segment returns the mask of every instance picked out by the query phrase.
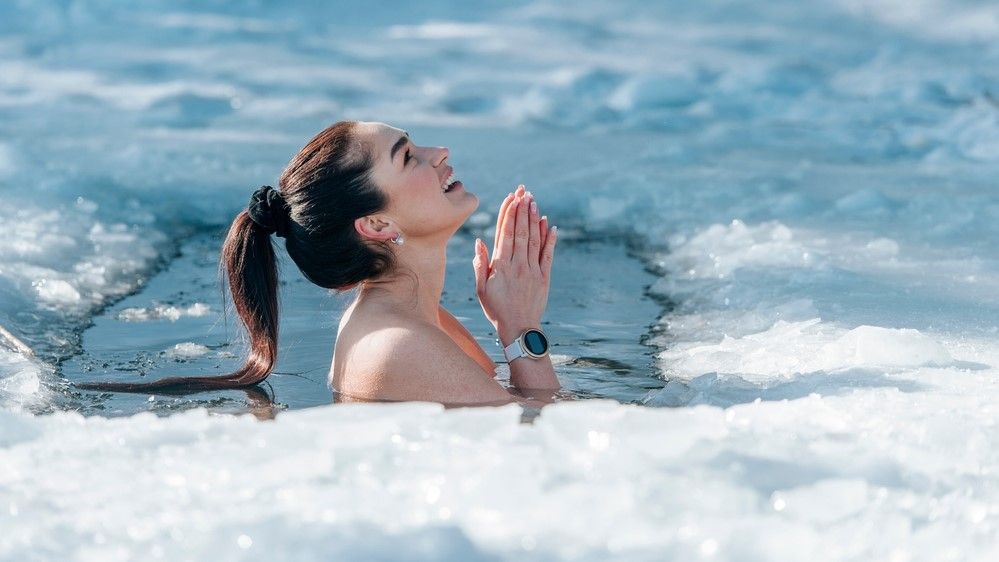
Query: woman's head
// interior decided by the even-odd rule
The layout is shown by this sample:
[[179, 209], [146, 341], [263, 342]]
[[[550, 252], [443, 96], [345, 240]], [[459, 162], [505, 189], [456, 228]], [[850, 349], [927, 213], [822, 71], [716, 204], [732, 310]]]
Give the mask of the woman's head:
[[[397, 266], [397, 251], [391, 241], [401, 233], [408, 247], [444, 244], [476, 208], [479, 200], [456, 181], [446, 194], [443, 189], [451, 174], [447, 148], [416, 146], [403, 131], [380, 123], [340, 121], [314, 136], [289, 162], [278, 181], [282, 205], [270, 205], [271, 211], [288, 213], [281, 221], [288, 253], [307, 279], [322, 287], [339, 291], [394, 273]], [[278, 316], [276, 260], [270, 235], [273, 229], [260, 226], [245, 209], [236, 216], [223, 244], [220, 266], [229, 284], [236, 310], [247, 329], [251, 348], [243, 368], [221, 377], [174, 377], [150, 383], [82, 383], [77, 387], [106, 390], [143, 391], [154, 389], [202, 390], [251, 386], [263, 380], [273, 368], [277, 355]]]
[[452, 172], [446, 148], [416, 146], [404, 131], [381, 123], [361, 122], [340, 122], [326, 129], [311, 140], [288, 165], [281, 176], [279, 188], [289, 206], [291, 222], [286, 246], [289, 254], [308, 279], [323, 287], [339, 290], [347, 289], [362, 281], [380, 277], [395, 270], [394, 248], [390, 241], [401, 233], [408, 245], [445, 243], [476, 208], [479, 200], [458, 182], [446, 194], [442, 189]]
[[465, 221], [478, 206], [478, 197], [465, 190], [463, 184], [457, 180], [448, 161], [448, 148], [417, 146], [405, 131], [380, 123], [357, 123], [354, 128], [355, 138], [364, 146], [369, 157], [370, 179], [389, 201], [384, 209], [355, 219], [354, 225], [363, 240], [384, 241], [393, 238], [397, 232], [403, 233], [407, 241], [434, 244], [445, 242]]

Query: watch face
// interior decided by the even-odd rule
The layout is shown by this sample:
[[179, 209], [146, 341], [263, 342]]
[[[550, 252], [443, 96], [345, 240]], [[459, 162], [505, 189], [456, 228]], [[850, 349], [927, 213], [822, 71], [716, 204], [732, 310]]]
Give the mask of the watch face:
[[528, 330], [523, 337], [524, 346], [528, 352], [534, 355], [543, 355], [548, 349], [548, 341], [542, 332], [535, 330]]

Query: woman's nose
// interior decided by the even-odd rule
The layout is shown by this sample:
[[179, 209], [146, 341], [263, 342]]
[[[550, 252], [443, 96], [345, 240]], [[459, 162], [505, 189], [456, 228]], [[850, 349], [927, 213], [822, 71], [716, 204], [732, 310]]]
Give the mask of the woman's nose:
[[449, 154], [449, 150], [445, 147], [436, 147], [433, 162], [434, 167], [438, 167], [448, 158]]

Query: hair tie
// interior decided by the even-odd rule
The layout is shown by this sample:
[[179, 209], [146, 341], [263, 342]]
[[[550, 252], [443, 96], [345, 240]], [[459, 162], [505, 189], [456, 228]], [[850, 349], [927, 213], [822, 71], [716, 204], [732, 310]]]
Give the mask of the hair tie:
[[281, 193], [270, 186], [260, 186], [252, 195], [248, 207], [248, 213], [251, 220], [268, 233], [276, 235], [283, 238], [287, 237], [289, 222], [289, 209]]

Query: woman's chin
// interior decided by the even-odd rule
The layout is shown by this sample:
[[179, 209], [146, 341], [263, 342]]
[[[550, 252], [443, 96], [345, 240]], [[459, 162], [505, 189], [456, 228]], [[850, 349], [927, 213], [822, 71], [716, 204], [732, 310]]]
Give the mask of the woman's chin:
[[466, 221], [478, 208], [480, 202], [478, 196], [474, 193], [470, 192], [466, 192], [465, 198], [468, 202], [467, 213], [465, 217]]
[[460, 217], [454, 229], [454, 233], [467, 223], [471, 216], [475, 213], [479, 206], [479, 199], [473, 192], [465, 192], [462, 196], [462, 200], [460, 201], [456, 200], [453, 202], [456, 208], [461, 209]]
[[473, 211], [478, 205], [478, 198], [476, 194], [470, 191], [467, 191], [463, 185], [459, 182], [455, 182], [452, 186], [451, 190], [445, 193], [445, 197], [449, 199], [454, 205], [458, 205], [464, 207], [472, 203]]

